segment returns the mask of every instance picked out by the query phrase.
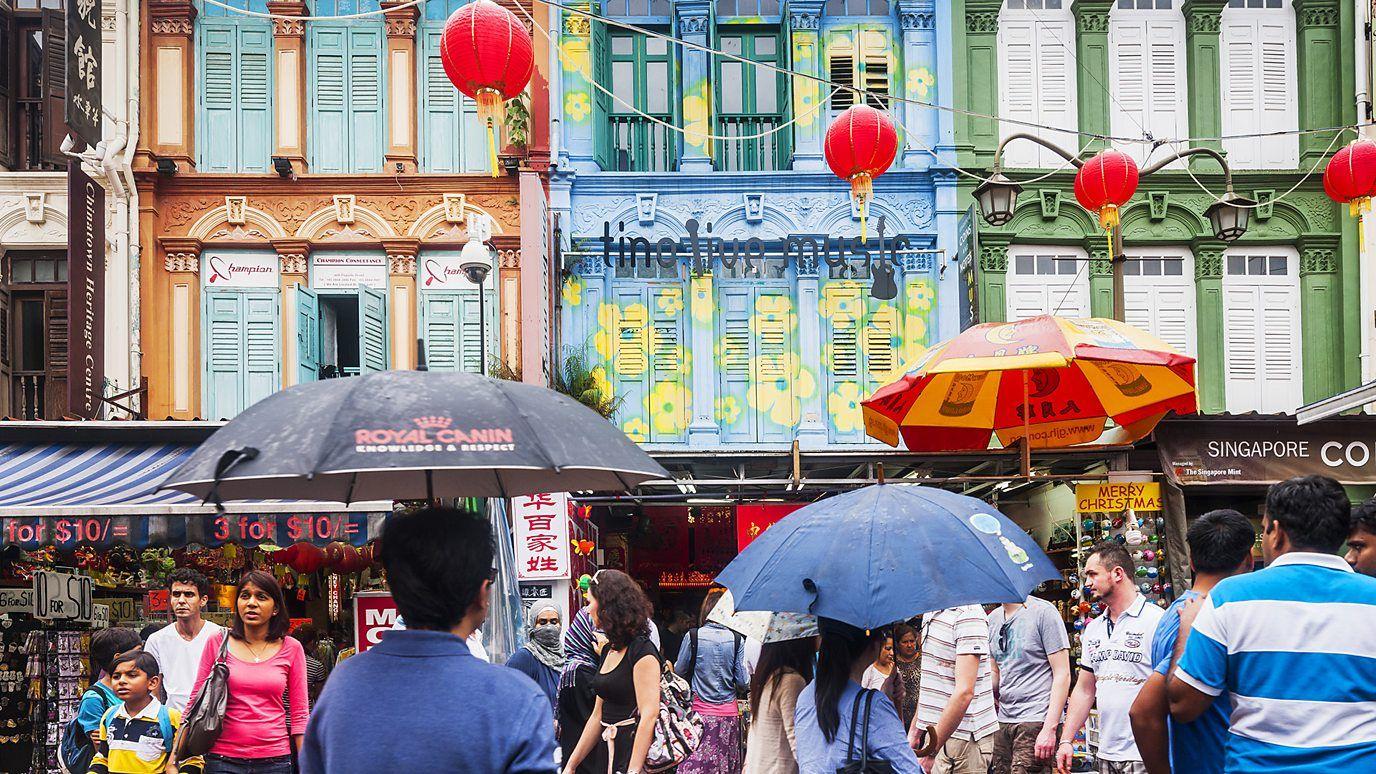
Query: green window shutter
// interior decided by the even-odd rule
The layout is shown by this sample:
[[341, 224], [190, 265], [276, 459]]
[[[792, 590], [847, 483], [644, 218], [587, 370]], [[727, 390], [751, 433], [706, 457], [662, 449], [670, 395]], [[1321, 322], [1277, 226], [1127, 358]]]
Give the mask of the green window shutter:
[[382, 57], [386, 47], [381, 26], [374, 24], [365, 27], [359, 27], [349, 30], [349, 114], [352, 121], [350, 172], [374, 172], [382, 169], [385, 144], [383, 105], [383, 74]]
[[239, 29], [239, 61], [237, 70], [239, 74], [238, 167], [240, 171], [268, 172], [272, 150], [271, 72], [272, 68], [273, 39], [270, 27], [241, 25]]
[[358, 286], [360, 374], [388, 370], [388, 346], [387, 307], [385, 291], [363, 286]]
[[347, 112], [348, 98], [347, 69], [348, 45], [347, 28], [312, 24], [308, 26], [311, 32], [311, 83], [312, 114], [310, 143], [313, 172], [338, 173], [349, 171], [348, 149], [351, 145], [351, 121]]
[[279, 365], [280, 349], [278, 331], [278, 292], [273, 290], [244, 293], [244, 382], [243, 389], [244, 401], [241, 410], [269, 396], [280, 388]]
[[459, 296], [449, 293], [422, 293], [421, 323], [426, 349], [426, 359], [429, 370], [450, 372], [458, 370], [459, 352]]
[[240, 293], [207, 291], [205, 297], [205, 351], [206, 375], [204, 416], [209, 419], [228, 419], [238, 414], [243, 408], [243, 389], [240, 375], [245, 367], [245, 356], [242, 332], [242, 314], [243, 298]]
[[611, 374], [616, 395], [623, 399], [618, 414], [623, 428], [636, 441], [651, 441], [649, 430], [651, 422], [647, 407], [649, 362], [647, 288], [642, 285], [629, 285], [614, 288], [613, 297], [619, 313], [615, 320], [613, 333]]
[[461, 307], [459, 337], [461, 357], [460, 362], [463, 371], [471, 373], [483, 373], [482, 327], [480, 320], [480, 304], [476, 290], [463, 292], [459, 295]]
[[198, 168], [210, 172], [235, 171], [237, 155], [236, 66], [238, 46], [237, 27], [230, 25], [207, 25], [202, 27], [198, 45], [201, 65], [200, 114], [200, 142], [198, 150]]
[[[595, 159], [602, 170], [615, 170], [614, 145], [610, 130], [609, 118], [613, 110], [613, 103], [610, 97], [602, 90], [589, 85], [594, 108], [594, 124], [597, 128], [597, 135], [595, 139]], [[593, 20], [591, 24], [591, 54], [593, 58], [594, 80], [608, 89], [612, 83], [611, 68], [611, 37], [604, 22]]]
[[319, 323], [319, 302], [316, 293], [298, 284], [296, 295], [297, 302], [296, 319], [297, 352], [298, 366], [298, 383], [316, 381], [319, 377], [320, 340]]
[[720, 388], [719, 404], [716, 409], [720, 424], [722, 441], [731, 442], [747, 442], [756, 440], [754, 429], [756, 425], [755, 411], [751, 406], [751, 392], [754, 363], [750, 322], [754, 311], [753, 292], [748, 286], [723, 286], [720, 292], [718, 317], [720, 329], [718, 361]]

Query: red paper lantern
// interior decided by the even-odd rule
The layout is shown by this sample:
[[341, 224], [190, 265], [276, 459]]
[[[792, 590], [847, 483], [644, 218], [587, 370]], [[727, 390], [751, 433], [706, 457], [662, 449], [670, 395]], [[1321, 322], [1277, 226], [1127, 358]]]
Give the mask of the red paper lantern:
[[898, 148], [897, 132], [891, 119], [886, 113], [863, 104], [857, 104], [840, 114], [828, 129], [824, 144], [824, 152], [829, 166], [835, 175], [850, 182], [852, 195], [857, 200], [861, 221], [861, 240], [866, 239], [866, 221], [869, 201], [873, 193], [873, 179], [881, 175], [893, 164]]
[[1359, 138], [1333, 154], [1326, 167], [1323, 177], [1324, 192], [1336, 202], [1349, 204], [1350, 210], [1354, 217], [1362, 208], [1369, 208], [1370, 197], [1376, 196], [1376, 141]]
[[324, 567], [326, 560], [325, 552], [319, 547], [310, 543], [298, 543], [294, 546], [296, 553], [288, 563], [296, 572], [309, 574], [317, 571]]
[[1098, 213], [1102, 228], [1110, 229], [1119, 223], [1119, 208], [1130, 200], [1137, 188], [1140, 173], [1135, 162], [1126, 154], [1114, 149], [1106, 149], [1086, 162], [1075, 175], [1074, 192], [1079, 203], [1088, 211]]
[[290, 565], [299, 554], [299, 544], [293, 544], [293, 545], [270, 553], [269, 556], [273, 563], [278, 564]]
[[440, 45], [441, 60], [446, 74], [458, 90], [476, 101], [478, 114], [488, 129], [492, 171], [496, 175], [496, 128], [505, 101], [519, 95], [531, 80], [534, 64], [532, 40], [524, 25], [513, 13], [490, 0], [475, 0], [454, 12], [446, 22]]

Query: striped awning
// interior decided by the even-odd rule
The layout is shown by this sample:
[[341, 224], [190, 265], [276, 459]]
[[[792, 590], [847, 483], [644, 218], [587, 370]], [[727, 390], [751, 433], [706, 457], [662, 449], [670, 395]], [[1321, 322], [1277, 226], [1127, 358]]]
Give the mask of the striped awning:
[[133, 445], [99, 444], [88, 445], [16, 444], [0, 447], [0, 508], [35, 508], [196, 504], [198, 499], [188, 494], [175, 491], [156, 491], [159, 484], [191, 454], [195, 447], [187, 445]]

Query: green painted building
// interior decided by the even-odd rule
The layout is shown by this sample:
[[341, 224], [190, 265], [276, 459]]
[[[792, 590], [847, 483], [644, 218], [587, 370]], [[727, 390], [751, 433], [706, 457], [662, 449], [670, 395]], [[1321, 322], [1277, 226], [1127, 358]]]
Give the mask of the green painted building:
[[[1157, 144], [1110, 141], [1145, 167], [1192, 143], [1222, 151], [1230, 163], [1237, 193], [1257, 202], [1245, 236], [1230, 245], [1215, 238], [1204, 211], [1225, 189], [1221, 167], [1208, 157], [1178, 161], [1143, 179], [1123, 214], [1126, 318], [1197, 357], [1202, 411], [1282, 413], [1356, 385], [1359, 378], [1359, 269], [1355, 221], [1321, 191], [1322, 164], [1328, 153], [1354, 137], [1333, 132], [1256, 134], [1354, 123], [1354, 6], [1329, 0], [1003, 0], [953, 0], [954, 103], [978, 113], [1026, 123], [958, 114], [955, 126], [959, 164], [986, 176], [992, 172], [998, 143], [1013, 132], [1032, 132], [1086, 158], [1107, 144], [1087, 134], [1157, 139]], [[1073, 167], [1027, 140], [1012, 140], [1002, 156], [1002, 172], [1024, 185], [1011, 223], [991, 228], [976, 216], [977, 317], [987, 322], [1042, 314], [1112, 316], [1112, 283], [1106, 233], [1073, 198]], [[1164, 141], [1200, 137], [1182, 145]]]

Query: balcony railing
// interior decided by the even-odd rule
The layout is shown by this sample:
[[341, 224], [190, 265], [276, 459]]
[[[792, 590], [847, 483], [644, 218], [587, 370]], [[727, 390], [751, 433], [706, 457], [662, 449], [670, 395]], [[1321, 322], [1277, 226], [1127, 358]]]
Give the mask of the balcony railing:
[[716, 141], [716, 168], [723, 171], [770, 171], [787, 169], [789, 165], [789, 146], [787, 140], [788, 131], [777, 131], [762, 137], [756, 136], [778, 128], [783, 122], [782, 116], [774, 115], [738, 115], [719, 117], [717, 134], [731, 138], [745, 137], [749, 139], [725, 139]]
[[[613, 171], [655, 172], [672, 171], [678, 169], [678, 150], [677, 135], [669, 128], [637, 115], [611, 115], [609, 119], [609, 125]], [[655, 117], [672, 123], [672, 116], [663, 115]]]
[[12, 404], [14, 417], [21, 420], [40, 420], [49, 419], [46, 415], [46, 393], [45, 374], [18, 374], [12, 378]]

